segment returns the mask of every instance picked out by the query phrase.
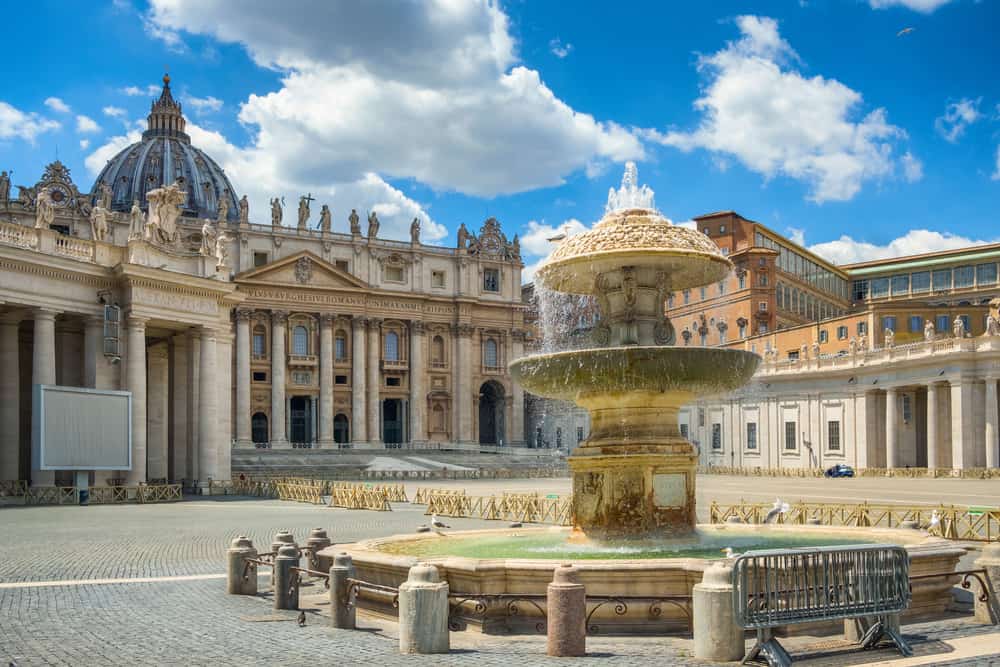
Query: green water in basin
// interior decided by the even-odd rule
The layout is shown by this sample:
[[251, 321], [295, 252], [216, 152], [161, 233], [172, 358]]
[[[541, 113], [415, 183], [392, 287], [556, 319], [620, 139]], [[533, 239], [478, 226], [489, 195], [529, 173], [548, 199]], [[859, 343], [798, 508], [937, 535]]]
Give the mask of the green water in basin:
[[866, 532], [856, 534], [771, 530], [756, 532], [752, 529], [727, 529], [706, 531], [699, 530], [690, 538], [659, 541], [648, 541], [569, 543], [566, 531], [538, 532], [534, 531], [519, 533], [516, 528], [505, 534], [438, 536], [425, 539], [388, 543], [380, 546], [380, 550], [390, 553], [420, 557], [446, 557], [550, 559], [587, 560], [591, 559], [614, 560], [670, 558], [690, 558], [715, 559], [724, 557], [723, 551], [729, 546], [737, 553], [754, 549], [786, 548], [867, 544], [879, 542], [876, 536]]

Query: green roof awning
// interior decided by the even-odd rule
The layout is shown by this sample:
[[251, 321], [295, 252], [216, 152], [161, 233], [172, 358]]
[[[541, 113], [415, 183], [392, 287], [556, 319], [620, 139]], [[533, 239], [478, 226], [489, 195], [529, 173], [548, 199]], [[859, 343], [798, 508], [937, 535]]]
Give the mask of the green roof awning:
[[960, 264], [1000, 258], [1000, 249], [994, 249], [989, 251], [917, 260], [895, 264], [885, 264], [855, 269], [844, 269], [851, 278], [861, 277], [876, 274], [890, 274], [919, 269], [924, 269], [953, 264]]

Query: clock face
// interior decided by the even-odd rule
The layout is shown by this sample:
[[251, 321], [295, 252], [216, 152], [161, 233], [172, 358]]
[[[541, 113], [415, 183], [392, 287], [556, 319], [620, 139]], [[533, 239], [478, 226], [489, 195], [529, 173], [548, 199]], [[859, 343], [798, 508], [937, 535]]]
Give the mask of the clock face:
[[492, 236], [488, 236], [483, 242], [483, 247], [486, 252], [492, 254], [497, 254], [500, 250], [500, 241], [498, 237]]
[[71, 195], [65, 187], [61, 185], [54, 185], [49, 188], [49, 197], [53, 204], [57, 206], [64, 206], [69, 202]]

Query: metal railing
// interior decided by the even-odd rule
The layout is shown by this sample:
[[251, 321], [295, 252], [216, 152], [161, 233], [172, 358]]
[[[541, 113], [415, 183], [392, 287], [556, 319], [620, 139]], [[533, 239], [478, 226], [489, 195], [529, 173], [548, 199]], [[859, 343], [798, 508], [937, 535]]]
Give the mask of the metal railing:
[[893, 642], [903, 655], [910, 655], [911, 649], [887, 617], [905, 610], [910, 603], [909, 558], [904, 548], [891, 545], [861, 545], [863, 546], [761, 550], [744, 553], [735, 560], [732, 573], [733, 607], [737, 623], [744, 628], [757, 631], [757, 641], [744, 659], [744, 664], [762, 654], [770, 665], [788, 665], [792, 660], [769, 631], [774, 628], [791, 624], [857, 618], [875, 618], [874, 622], [861, 639], [864, 648], [872, 648], [885, 636]]

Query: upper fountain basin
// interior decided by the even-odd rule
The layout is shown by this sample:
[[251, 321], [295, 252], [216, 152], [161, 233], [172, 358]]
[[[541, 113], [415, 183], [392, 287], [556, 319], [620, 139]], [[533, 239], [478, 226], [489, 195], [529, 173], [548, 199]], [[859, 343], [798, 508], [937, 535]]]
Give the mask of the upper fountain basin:
[[733, 390], [748, 382], [760, 363], [760, 357], [754, 353], [738, 350], [665, 346], [625, 346], [621, 347], [595, 348], [534, 355], [513, 361], [509, 367], [512, 376], [525, 390], [542, 397], [573, 401], [582, 394], [625, 392], [684, 392], [696, 397]]
[[593, 294], [596, 290], [595, 277], [626, 266], [652, 267], [664, 273], [667, 289], [680, 290], [720, 281], [731, 271], [732, 265], [712, 240], [696, 230], [674, 225], [653, 209], [632, 208], [608, 212], [591, 230], [568, 238], [561, 242], [538, 271], [538, 277], [549, 289], [572, 294]]

